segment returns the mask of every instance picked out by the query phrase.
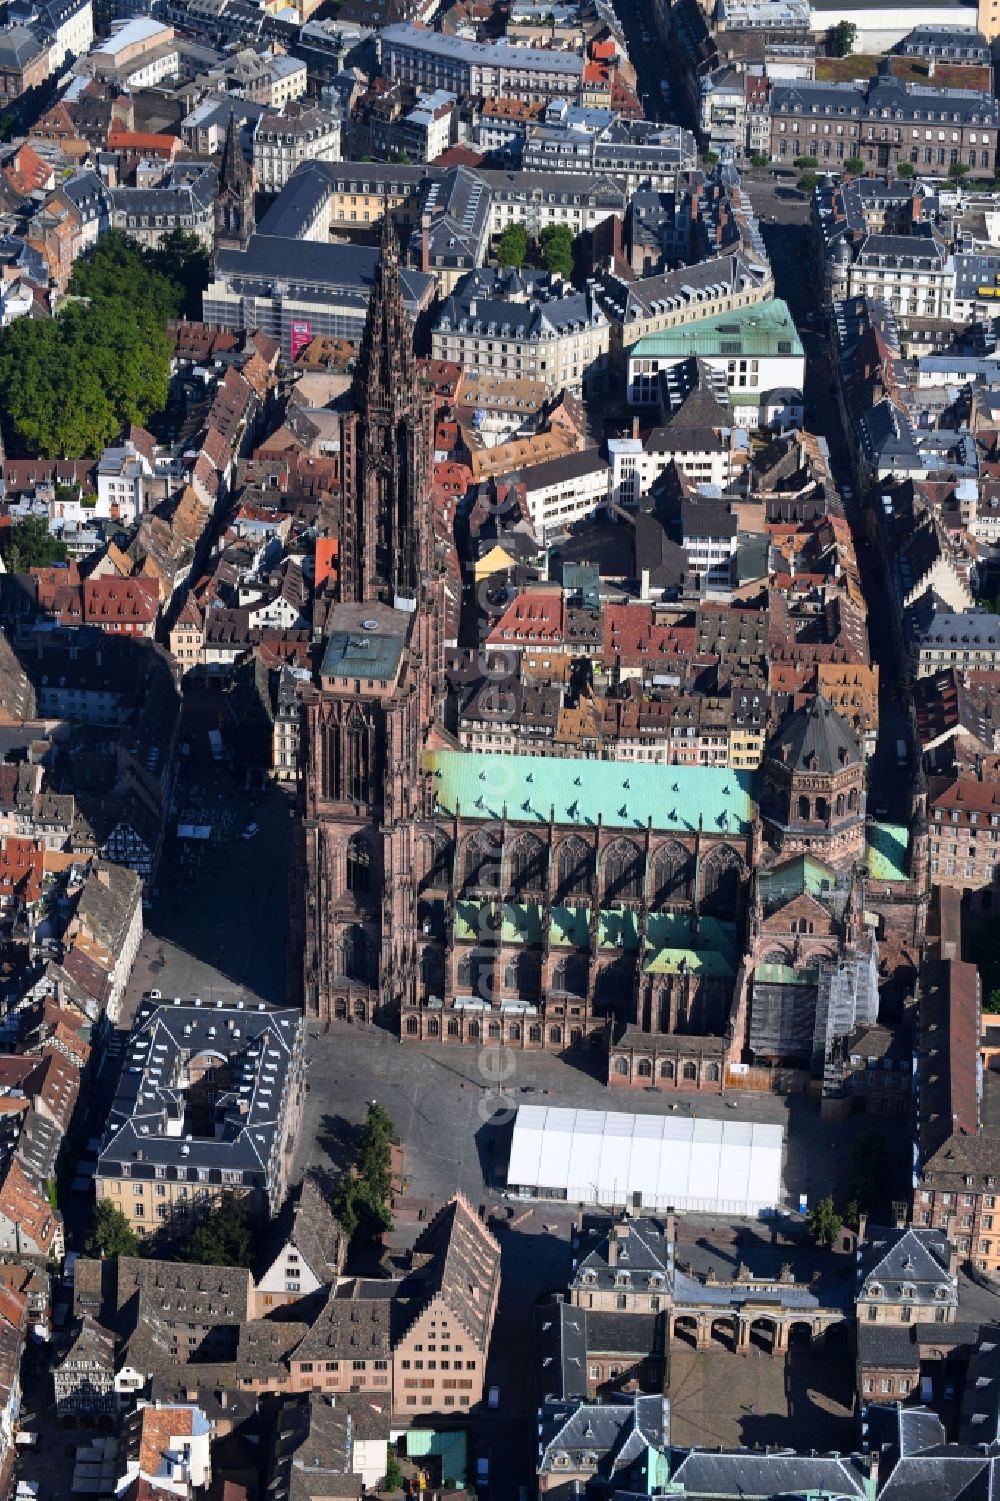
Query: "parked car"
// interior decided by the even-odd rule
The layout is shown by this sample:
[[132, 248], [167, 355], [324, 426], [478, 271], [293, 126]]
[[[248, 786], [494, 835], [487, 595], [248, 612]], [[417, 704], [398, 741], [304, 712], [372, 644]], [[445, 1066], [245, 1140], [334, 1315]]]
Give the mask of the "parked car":
[[500, 1396], [499, 1387], [495, 1385], [488, 1388], [487, 1403], [489, 1410], [498, 1410], [500, 1403]]

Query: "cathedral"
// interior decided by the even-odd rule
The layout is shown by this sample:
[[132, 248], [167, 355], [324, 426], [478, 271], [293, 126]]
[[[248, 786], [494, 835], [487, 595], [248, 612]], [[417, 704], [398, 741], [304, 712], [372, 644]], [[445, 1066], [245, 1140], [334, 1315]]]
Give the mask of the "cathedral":
[[821, 1064], [830, 1029], [877, 1009], [873, 945], [861, 922], [865, 836], [864, 755], [848, 723], [820, 697], [782, 722], [759, 772], [464, 752], [442, 726], [447, 561], [432, 502], [434, 408], [420, 384], [399, 283], [398, 247], [387, 219], [348, 415], [342, 421], [338, 593], [327, 617], [318, 691], [304, 707], [302, 840], [293, 887], [293, 939], [302, 955], [301, 992], [308, 1017], [383, 1024], [408, 1043], [501, 1044], [518, 1049], [600, 1049], [612, 1084], [721, 1090], [741, 1059]]

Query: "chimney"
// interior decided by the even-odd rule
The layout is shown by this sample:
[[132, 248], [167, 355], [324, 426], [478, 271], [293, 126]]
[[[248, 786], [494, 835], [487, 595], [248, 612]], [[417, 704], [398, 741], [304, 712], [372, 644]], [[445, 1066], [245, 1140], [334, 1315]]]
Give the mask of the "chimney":
[[109, 869], [105, 866], [97, 866], [94, 871], [96, 878], [101, 885], [110, 890], [111, 885]]
[[632, 419], [632, 431], [631, 435], [633, 439], [638, 439], [640, 431], [640, 423], [638, 415], [634, 415]]
[[668, 1247], [672, 1246], [676, 1239], [676, 1217], [673, 1210], [668, 1210], [665, 1216], [664, 1231], [665, 1241]]
[[860, 1213], [859, 1218], [856, 1245], [858, 1249], [864, 1244], [865, 1240], [867, 1225], [867, 1219], [868, 1217], [866, 1213]]
[[429, 236], [431, 221], [431, 214], [425, 210], [421, 219], [421, 271], [425, 274], [429, 273], [430, 267]]
[[957, 1246], [954, 1240], [949, 1239], [949, 1261], [948, 1268], [949, 1276], [953, 1279], [957, 1278], [959, 1267], [959, 1254]]
[[614, 1268], [617, 1266], [618, 1258], [618, 1227], [613, 1227], [610, 1233], [608, 1242], [607, 1259], [609, 1267]]

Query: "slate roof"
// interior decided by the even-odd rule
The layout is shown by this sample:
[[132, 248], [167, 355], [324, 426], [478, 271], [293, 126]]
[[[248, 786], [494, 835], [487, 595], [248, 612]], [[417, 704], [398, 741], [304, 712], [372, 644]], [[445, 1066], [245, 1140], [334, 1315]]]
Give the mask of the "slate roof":
[[[485, 1350], [488, 1344], [500, 1272], [500, 1249], [495, 1239], [463, 1197], [457, 1194], [438, 1213], [413, 1245], [415, 1256], [430, 1258], [415, 1278], [407, 1278], [405, 1292], [414, 1299], [407, 1320], [409, 1324], [437, 1293], [480, 1349]], [[418, 1276], [422, 1285], [415, 1285]]]
[[609, 1478], [624, 1472], [651, 1448], [665, 1449], [669, 1441], [669, 1402], [664, 1396], [616, 1396], [606, 1403], [545, 1404], [539, 1416], [539, 1454], [537, 1469], [539, 1474], [558, 1474], [560, 1470], [597, 1472]]
[[330, 1284], [343, 1270], [347, 1246], [343, 1229], [333, 1213], [328, 1200], [311, 1174], [307, 1174], [303, 1180], [299, 1196], [292, 1212], [291, 1223], [287, 1231], [286, 1244], [293, 1245], [302, 1260], [321, 1283]]
[[867, 1296], [873, 1284], [878, 1284], [887, 1300], [897, 1299], [903, 1286], [913, 1287], [915, 1301], [927, 1302], [943, 1291], [953, 1297], [954, 1285], [949, 1272], [950, 1251], [946, 1236], [938, 1231], [910, 1227], [902, 1231], [877, 1226], [868, 1228], [860, 1250], [858, 1272], [859, 1282]]
[[384, 1284], [382, 1295], [374, 1297], [360, 1296], [361, 1286], [356, 1280], [331, 1292], [322, 1311], [301, 1343], [294, 1351], [291, 1358], [295, 1363], [339, 1359], [388, 1360], [391, 1355], [390, 1323], [392, 1307], [390, 1298], [386, 1295], [394, 1284]]
[[354, 1421], [349, 1409], [333, 1406], [319, 1394], [309, 1393], [285, 1400], [282, 1404], [276, 1422], [265, 1494], [267, 1501], [309, 1501], [314, 1498], [360, 1497], [363, 1487], [361, 1476], [352, 1473], [354, 1438]]
[[841, 769], [843, 765], [857, 765], [863, 760], [860, 745], [849, 723], [818, 692], [807, 705], [787, 716], [768, 746], [767, 755], [798, 771], [813, 770], [821, 774], [831, 774]]
[[671, 1482], [683, 1494], [694, 1496], [741, 1497], [748, 1501], [767, 1501], [774, 1497], [811, 1494], [822, 1494], [843, 1498], [865, 1498], [867, 1494], [865, 1461], [859, 1456], [831, 1456], [766, 1453], [738, 1450], [727, 1452], [690, 1452], [672, 1472]]
[[647, 1217], [612, 1226], [607, 1234], [600, 1237], [588, 1252], [581, 1256], [574, 1278], [574, 1284], [595, 1279], [598, 1286], [613, 1287], [615, 1274], [609, 1255], [613, 1238], [617, 1253], [617, 1268], [636, 1274], [654, 1274], [666, 1277], [671, 1266], [663, 1227], [659, 1222]]
[[[111, 1109], [99, 1161], [99, 1174], [117, 1175], [122, 1164], [129, 1163], [133, 1178], [154, 1177], [154, 1165], [169, 1165], [178, 1176], [195, 1178], [199, 1168], [209, 1170], [210, 1181], [221, 1182], [221, 1169], [242, 1169], [257, 1186], [269, 1186], [271, 1146], [280, 1121], [281, 1104], [302, 1024], [301, 1013], [289, 1008], [177, 1005], [144, 999], [136, 1014], [116, 1095]], [[173, 1087], [181, 1056], [212, 1051], [229, 1060], [233, 1083], [215, 1102], [216, 1136], [183, 1141], [183, 1134], [168, 1135], [168, 1122], [183, 1122], [184, 1092]]]
[[581, 1399], [587, 1396], [586, 1340], [587, 1312], [562, 1300], [544, 1305], [537, 1310], [535, 1324], [539, 1398], [542, 1402]]
[[865, 1368], [902, 1370], [920, 1372], [920, 1351], [914, 1340], [912, 1325], [898, 1325], [861, 1321], [858, 1326], [858, 1363]]

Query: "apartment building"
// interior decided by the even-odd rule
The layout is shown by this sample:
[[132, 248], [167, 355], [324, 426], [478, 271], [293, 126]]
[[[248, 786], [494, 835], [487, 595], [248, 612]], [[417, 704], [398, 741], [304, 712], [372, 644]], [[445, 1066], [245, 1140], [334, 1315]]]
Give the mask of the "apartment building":
[[255, 1210], [274, 1213], [285, 1197], [304, 1093], [304, 1031], [301, 1012], [260, 1006], [167, 1002], [147, 994], [138, 1008], [126, 1052], [126, 1059], [99, 1156], [95, 1181], [98, 1200], [109, 1199], [141, 1236], [176, 1216], [202, 1213], [225, 1191], [248, 1195]]
[[664, 423], [650, 430], [646, 437], [611, 438], [608, 442], [609, 468], [609, 497], [616, 504], [635, 508], [672, 463], [694, 484], [726, 488], [733, 476], [733, 412], [718, 400], [706, 379], [696, 386]]
[[532, 466], [520, 477], [535, 534], [542, 542], [556, 537], [574, 523], [590, 516], [608, 500], [608, 463], [595, 447], [575, 452]]
[[489, 188], [492, 194], [491, 235], [497, 236], [511, 223], [526, 225], [534, 235], [555, 224], [567, 224], [575, 235], [594, 229], [612, 215], [622, 217], [626, 210], [629, 195], [624, 187], [604, 176], [571, 173], [510, 171], [479, 169], [476, 174]]
[[390, 1281], [375, 1282], [354, 1278], [343, 1282], [331, 1290], [321, 1313], [288, 1359], [292, 1390], [297, 1392], [313, 1390], [330, 1393], [361, 1392], [390, 1396], [392, 1340], [390, 1321], [393, 1310], [393, 1293], [397, 1284]]
[[781, 300], [771, 300], [727, 314], [701, 318], [697, 322], [645, 336], [630, 347], [627, 359], [627, 387], [630, 406], [653, 407], [661, 400], [661, 375], [670, 383], [672, 372], [692, 359], [699, 359], [708, 369], [723, 375], [737, 419], [755, 426], [766, 425], [784, 411], [801, 410], [805, 363], [803, 347], [788, 307]]
[[915, 639], [913, 650], [916, 676], [920, 678], [932, 676], [945, 669], [966, 670], [993, 670], [1000, 666], [1000, 618], [986, 611], [972, 609], [959, 611], [937, 609], [928, 624]]
[[597, 297], [611, 324], [610, 348], [613, 368], [624, 373], [631, 348], [646, 336], [764, 302], [773, 297], [773, 279], [769, 265], [752, 262], [741, 252], [736, 252], [659, 275], [632, 281], [607, 273], [598, 280]]
[[921, 968], [916, 1056], [917, 1127], [912, 1219], [915, 1226], [942, 1230], [961, 1257], [994, 1274], [1000, 1271], [1000, 1214], [998, 1210], [1000, 1151], [995, 1138], [982, 1131], [979, 1115], [979, 1043], [981, 1020], [980, 982], [976, 966], [957, 959], [929, 961]]
[[269, 113], [262, 117], [254, 137], [253, 157], [258, 190], [265, 193], [277, 192], [284, 187], [294, 172], [305, 162], [315, 160], [336, 161], [341, 154], [341, 125], [338, 119], [322, 110], [292, 103], [281, 114]]
[[929, 783], [927, 813], [929, 823], [932, 876], [937, 883], [961, 890], [988, 890], [993, 887], [995, 873], [1000, 875], [1000, 784], [980, 781], [970, 775], [953, 778], [935, 778]]
[[433, 1219], [415, 1243], [413, 1271], [400, 1284], [396, 1314], [399, 1330], [393, 1349], [393, 1410], [402, 1420], [432, 1413], [446, 1416], [476, 1409], [483, 1400], [486, 1369], [500, 1285], [500, 1247], [464, 1196], [456, 1195]]
[[887, 68], [868, 83], [775, 82], [771, 94], [771, 157], [779, 162], [810, 154], [833, 170], [843, 161], [857, 156], [871, 169], [886, 171], [905, 161], [922, 170], [944, 176], [950, 167], [962, 162], [972, 171], [992, 171], [997, 158], [998, 104], [992, 95], [964, 89], [927, 87], [906, 83], [888, 73]]
[[458, 95], [485, 97], [504, 96], [529, 103], [546, 101], [553, 96], [566, 95], [575, 98], [581, 89], [584, 70], [583, 58], [576, 52], [473, 41], [454, 35], [438, 33], [424, 27], [406, 23], [382, 27], [377, 45], [384, 74], [394, 82], [407, 83], [422, 91], [442, 89]]
[[608, 177], [631, 194], [643, 187], [664, 191], [673, 191], [679, 175], [695, 166], [698, 159], [697, 144], [691, 132], [677, 125], [651, 125], [648, 121], [624, 122], [616, 120], [602, 131], [577, 130], [570, 124], [541, 124], [529, 126], [522, 151], [521, 164], [524, 171], [535, 173], [580, 173]]
[[468, 275], [444, 302], [432, 333], [432, 358], [486, 371], [541, 381], [553, 393], [565, 388], [588, 397], [607, 388], [609, 341], [609, 324], [592, 291], [577, 292], [552, 275], [483, 267]]

